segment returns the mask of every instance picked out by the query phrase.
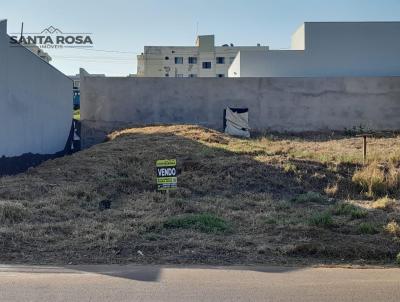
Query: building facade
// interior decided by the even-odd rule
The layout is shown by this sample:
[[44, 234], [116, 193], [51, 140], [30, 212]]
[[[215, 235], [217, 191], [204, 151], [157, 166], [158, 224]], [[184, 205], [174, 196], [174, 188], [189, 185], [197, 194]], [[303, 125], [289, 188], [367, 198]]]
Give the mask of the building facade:
[[191, 47], [181, 46], [145, 46], [144, 51], [138, 58], [137, 77], [174, 77], [178, 78], [195, 77], [224, 77], [228, 76], [228, 69], [239, 51], [244, 51], [263, 50], [265, 53], [269, 48], [265, 46], [234, 46], [233, 44], [220, 46], [215, 46], [215, 37], [212, 35], [207, 35], [203, 36], [198, 36], [195, 46]]
[[3, 127], [0, 127], [0, 156], [18, 156], [25, 153], [42, 154], [53, 154], [64, 150], [69, 136], [72, 122], [72, 81], [53, 66], [20, 44], [12, 44], [7, 33], [7, 20], [0, 20], [0, 117]]
[[306, 22], [292, 35], [292, 45], [290, 50], [283, 50], [251, 51], [241, 50], [229, 70], [229, 77], [326, 77], [349, 76], [365, 77], [374, 76], [400, 76], [400, 22]]

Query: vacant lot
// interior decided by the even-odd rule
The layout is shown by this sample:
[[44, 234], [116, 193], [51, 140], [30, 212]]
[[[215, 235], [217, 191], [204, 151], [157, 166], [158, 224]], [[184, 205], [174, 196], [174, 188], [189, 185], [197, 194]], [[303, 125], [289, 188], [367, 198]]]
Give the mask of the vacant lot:
[[[340, 263], [394, 263], [400, 250], [400, 185], [400, 138], [394, 133], [370, 139], [368, 165], [362, 166], [362, 142], [360, 138], [332, 135], [305, 134], [300, 136], [261, 134], [250, 140], [229, 137], [215, 131], [195, 126], [161, 126], [129, 129], [111, 134], [109, 141], [74, 155], [49, 161], [21, 175], [0, 178], [0, 262], [56, 263], [187, 263], [232, 264], [286, 263], [295, 264]], [[177, 158], [180, 171], [178, 190], [168, 197], [155, 191], [155, 160]]]

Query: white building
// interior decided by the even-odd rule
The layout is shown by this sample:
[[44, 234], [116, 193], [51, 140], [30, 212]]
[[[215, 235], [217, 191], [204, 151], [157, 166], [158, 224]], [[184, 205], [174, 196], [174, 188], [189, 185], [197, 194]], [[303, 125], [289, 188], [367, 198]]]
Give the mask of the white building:
[[229, 70], [229, 77], [320, 77], [343, 76], [400, 76], [400, 22], [306, 22], [292, 35], [292, 46], [290, 50], [240, 51]]
[[0, 156], [18, 156], [25, 153], [44, 154], [52, 154], [64, 150], [70, 132], [72, 121], [72, 81], [57, 69], [22, 45], [10, 43], [10, 38], [7, 33], [7, 20], [0, 20], [0, 118], [2, 125], [0, 129]]
[[224, 77], [228, 75], [228, 69], [239, 51], [256, 50], [268, 51], [268, 47], [264, 46], [234, 46], [233, 44], [220, 46], [215, 46], [215, 37], [212, 35], [206, 35], [197, 37], [196, 46], [187, 47], [185, 46], [145, 46], [142, 54], [138, 56], [137, 77]]

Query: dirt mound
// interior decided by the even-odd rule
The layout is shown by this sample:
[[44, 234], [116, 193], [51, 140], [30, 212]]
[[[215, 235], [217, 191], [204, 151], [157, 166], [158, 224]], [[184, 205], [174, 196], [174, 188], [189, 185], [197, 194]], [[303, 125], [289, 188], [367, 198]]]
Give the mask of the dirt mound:
[[[298, 138], [292, 139], [265, 136], [254, 139], [241, 139], [229, 137], [216, 131], [195, 126], [161, 126], [129, 129], [109, 134], [109, 141], [73, 155], [48, 161], [22, 174], [0, 178], [0, 262], [55, 263], [195, 263], [218, 264], [285, 263], [391, 263], [400, 249], [396, 237], [384, 230], [388, 222], [400, 220], [398, 204], [388, 210], [376, 209], [370, 206], [372, 200], [367, 200], [352, 184], [352, 176], [358, 165], [350, 161], [331, 163], [318, 159], [313, 150], [329, 150], [329, 156], [337, 156], [327, 144], [338, 146], [350, 142], [342, 138], [316, 142]], [[169, 200], [164, 194], [156, 192], [155, 160], [177, 158], [179, 172], [177, 192], [171, 193]], [[391, 147], [393, 138], [383, 138]], [[298, 154], [299, 150], [310, 151]]]

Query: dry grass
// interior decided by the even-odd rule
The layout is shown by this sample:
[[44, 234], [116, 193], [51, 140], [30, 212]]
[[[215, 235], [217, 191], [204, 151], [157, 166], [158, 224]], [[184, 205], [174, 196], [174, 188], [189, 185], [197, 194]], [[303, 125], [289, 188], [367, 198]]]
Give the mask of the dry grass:
[[390, 198], [387, 196], [377, 200], [372, 203], [372, 208], [376, 209], [387, 210], [391, 210], [396, 205], [396, 201], [395, 200]]
[[393, 221], [389, 223], [388, 223], [385, 228], [386, 232], [387, 232], [392, 235], [399, 237], [400, 235], [400, 227], [398, 223], [394, 221]]
[[383, 163], [373, 162], [362, 169], [356, 171], [353, 177], [353, 182], [359, 185], [362, 190], [372, 197], [381, 196], [388, 194], [398, 194], [400, 187], [400, 171], [396, 164], [391, 163], [387, 164]]
[[[128, 129], [110, 134], [110, 141], [67, 157], [49, 161], [39, 167], [17, 176], [0, 178], [0, 262], [56, 263], [199, 263], [214, 264], [305, 263], [359, 262], [381, 263], [393, 262], [399, 250], [398, 242], [381, 226], [400, 219], [398, 204], [393, 205], [390, 212], [375, 209], [353, 182], [352, 177], [361, 161], [361, 140], [339, 136], [309, 136], [266, 135], [251, 139], [232, 138], [215, 131], [195, 126], [158, 126]], [[178, 190], [167, 199], [165, 195], [155, 191], [155, 160], [177, 157], [180, 174], [178, 178]], [[398, 160], [395, 150], [400, 139], [392, 137], [371, 139], [371, 155], [386, 167], [396, 167]], [[390, 190], [389, 198], [398, 198], [398, 190], [386, 186], [383, 192]], [[384, 180], [393, 183], [393, 173], [384, 168]], [[353, 200], [354, 206], [341, 206], [345, 200]]]
[[5, 223], [13, 224], [19, 222], [23, 221], [24, 217], [25, 219], [27, 215], [28, 214], [26, 208], [19, 202], [5, 201], [1, 201], [0, 199], [0, 224]]

